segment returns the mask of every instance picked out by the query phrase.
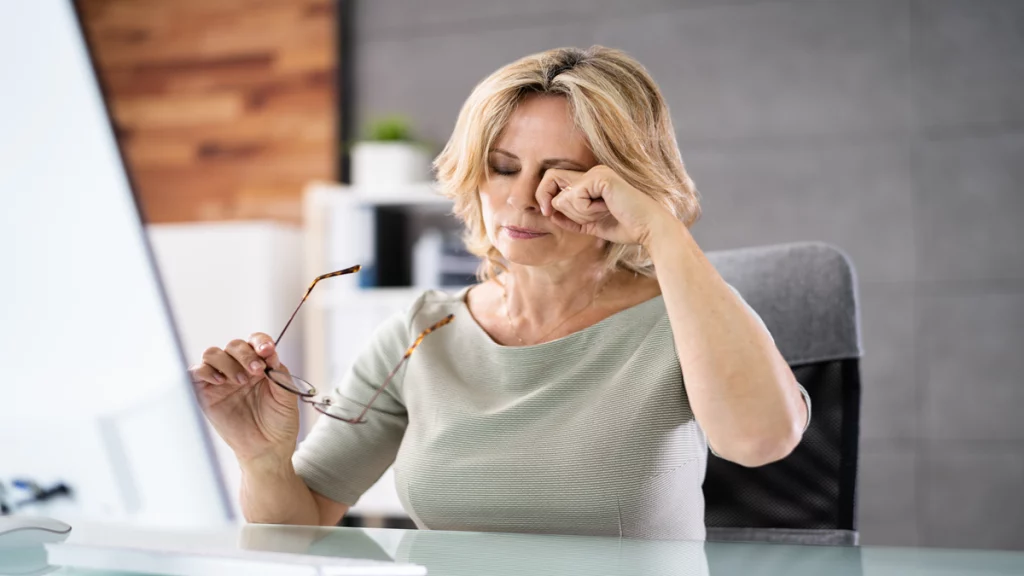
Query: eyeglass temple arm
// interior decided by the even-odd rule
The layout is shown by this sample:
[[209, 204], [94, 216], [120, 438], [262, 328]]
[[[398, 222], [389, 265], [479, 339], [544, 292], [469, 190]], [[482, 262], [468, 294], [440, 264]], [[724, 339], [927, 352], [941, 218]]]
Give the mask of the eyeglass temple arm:
[[360, 413], [354, 420], [356, 422], [362, 421], [375, 401], [388, 385], [394, 376], [401, 367], [425, 338], [428, 335], [439, 328], [448, 324], [454, 319], [454, 313], [449, 315], [421, 332], [414, 342], [409, 346], [402, 358], [395, 366], [388, 375], [381, 386], [375, 391]]
[[321, 275], [314, 279], [310, 285], [277, 338], [274, 343], [276, 347], [284, 335], [296, 316], [299, 310], [307, 299], [312, 291], [319, 281], [330, 278], [349, 274], [359, 272], [362, 265], [356, 265], [345, 269]]

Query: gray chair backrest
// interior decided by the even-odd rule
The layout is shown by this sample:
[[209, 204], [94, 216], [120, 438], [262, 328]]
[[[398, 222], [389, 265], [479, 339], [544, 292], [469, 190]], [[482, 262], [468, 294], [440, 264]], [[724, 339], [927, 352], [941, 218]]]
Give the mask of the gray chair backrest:
[[839, 249], [822, 243], [796, 243], [707, 253], [709, 259], [726, 281], [735, 287], [764, 320], [782, 354], [812, 399], [812, 422], [798, 448], [784, 460], [756, 469], [745, 468], [710, 455], [704, 487], [709, 538], [777, 541], [780, 537], [795, 542], [856, 542], [856, 486], [860, 391], [859, 362], [861, 351], [855, 271], [849, 259]]
[[762, 318], [773, 336], [779, 349], [791, 366], [836, 359], [859, 358], [861, 354], [855, 272], [850, 259], [837, 248], [827, 244], [807, 242], [709, 252], [707, 256], [723, 278], [737, 289]]

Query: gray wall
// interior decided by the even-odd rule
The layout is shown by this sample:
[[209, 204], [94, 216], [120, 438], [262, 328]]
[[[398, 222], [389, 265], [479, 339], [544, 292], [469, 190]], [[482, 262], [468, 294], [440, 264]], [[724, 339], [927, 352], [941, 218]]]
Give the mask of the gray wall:
[[1024, 262], [1024, 193], [1024, 0], [634, 0], [628, 3], [609, 0], [365, 0], [357, 3], [355, 95], [358, 119], [392, 111], [412, 115], [422, 135], [440, 144], [446, 140], [460, 106], [474, 84], [503, 63], [546, 48], [597, 43], [626, 49], [646, 65], [661, 85], [673, 111], [684, 159], [702, 194], [705, 216], [694, 232], [705, 250], [800, 240], [822, 240], [838, 244], [851, 255], [859, 270], [864, 338], [860, 525], [864, 542], [909, 545], [1024, 548]]

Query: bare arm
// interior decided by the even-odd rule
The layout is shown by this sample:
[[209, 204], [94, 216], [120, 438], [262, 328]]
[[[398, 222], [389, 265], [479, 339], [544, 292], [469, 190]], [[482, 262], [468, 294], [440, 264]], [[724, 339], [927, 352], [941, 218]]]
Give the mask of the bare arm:
[[309, 489], [295, 471], [290, 460], [250, 462], [242, 464], [241, 503], [244, 516], [249, 523], [335, 526], [347, 511], [348, 506], [331, 500]]
[[654, 262], [672, 328], [690, 404], [711, 445], [721, 457], [745, 466], [759, 466], [784, 458], [799, 444], [808, 413], [794, 376], [769, 335], [708, 261], [684, 225], [673, 219], [666, 219], [653, 229], [645, 244]]
[[714, 269], [678, 217], [649, 195], [642, 193], [608, 167], [599, 165], [583, 172], [548, 168], [535, 194], [543, 214], [565, 229], [622, 244], [642, 244], [652, 257], [668, 313], [691, 407], [718, 455], [745, 466], [757, 466], [783, 458], [799, 443], [807, 416], [807, 408], [794, 377], [768, 333]]

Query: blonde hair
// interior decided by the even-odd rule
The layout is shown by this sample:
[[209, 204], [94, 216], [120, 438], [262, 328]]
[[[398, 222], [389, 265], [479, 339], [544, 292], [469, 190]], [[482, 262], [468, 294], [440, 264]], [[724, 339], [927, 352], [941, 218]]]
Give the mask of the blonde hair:
[[[668, 108], [656, 84], [641, 64], [622, 51], [594, 45], [590, 49], [559, 48], [528, 56], [502, 67], [478, 84], [463, 105], [451, 138], [433, 163], [442, 193], [454, 201], [454, 212], [464, 223], [466, 249], [484, 260], [479, 275], [482, 282], [492, 278], [504, 267], [501, 255], [487, 238], [478, 191], [488, 176], [486, 169], [488, 154], [521, 101], [532, 94], [557, 95], [567, 99], [575, 126], [585, 137], [598, 162], [612, 169], [634, 187], [660, 202], [689, 228], [699, 217], [700, 209], [697, 191], [682, 162]], [[624, 268], [650, 277], [654, 271], [650, 258], [643, 246], [608, 243], [605, 262], [609, 269]]]

